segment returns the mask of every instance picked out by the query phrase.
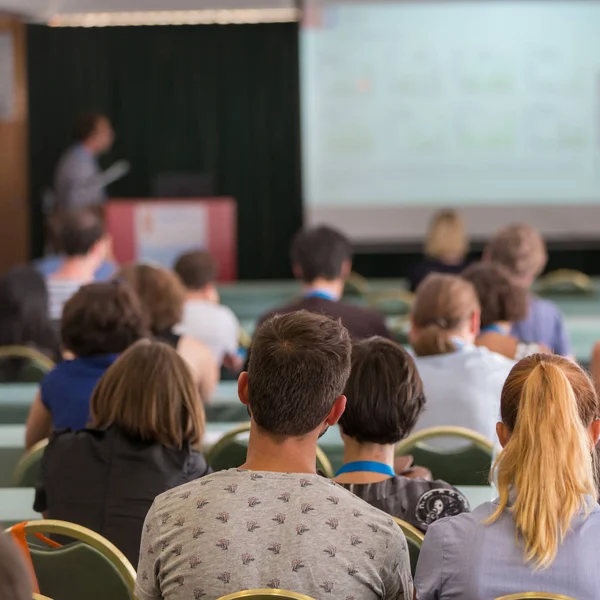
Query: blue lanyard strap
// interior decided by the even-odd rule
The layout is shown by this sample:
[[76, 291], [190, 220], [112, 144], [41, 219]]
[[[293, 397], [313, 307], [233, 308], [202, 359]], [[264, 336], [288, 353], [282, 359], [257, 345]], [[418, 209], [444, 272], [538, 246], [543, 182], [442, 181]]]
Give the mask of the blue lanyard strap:
[[370, 472], [379, 473], [391, 476], [395, 475], [394, 469], [389, 465], [384, 463], [372, 461], [354, 461], [356, 462], [351, 462], [344, 465], [337, 471], [336, 476], [344, 473], [363, 472]]
[[494, 324], [491, 324], [480, 328], [480, 334], [493, 332], [496, 333], [504, 334], [506, 333], [504, 329], [498, 325]]
[[319, 298], [328, 300], [333, 301], [337, 300], [334, 295], [326, 291], [317, 289], [314, 289], [307, 292], [304, 296], [305, 299], [312, 298]]

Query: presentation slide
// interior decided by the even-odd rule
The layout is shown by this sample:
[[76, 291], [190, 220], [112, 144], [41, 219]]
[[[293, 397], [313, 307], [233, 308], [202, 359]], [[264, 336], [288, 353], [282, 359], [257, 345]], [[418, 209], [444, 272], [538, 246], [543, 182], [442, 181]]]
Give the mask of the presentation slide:
[[600, 235], [600, 0], [455, 0], [307, 2], [305, 6], [301, 40], [301, 72], [303, 152], [303, 184], [306, 214], [309, 222], [328, 222], [345, 228], [356, 241], [403, 241], [422, 238], [430, 214], [439, 207], [461, 208], [475, 237], [486, 237], [502, 223], [524, 218], [555, 238], [587, 238]]

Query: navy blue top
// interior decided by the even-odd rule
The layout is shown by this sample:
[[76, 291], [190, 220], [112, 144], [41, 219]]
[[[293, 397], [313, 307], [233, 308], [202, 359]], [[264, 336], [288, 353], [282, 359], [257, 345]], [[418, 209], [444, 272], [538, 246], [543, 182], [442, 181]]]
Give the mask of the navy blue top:
[[89, 408], [91, 395], [98, 381], [118, 356], [117, 353], [97, 356], [78, 358], [60, 363], [41, 381], [41, 396], [42, 402], [51, 414], [54, 430], [68, 428], [76, 431], [85, 428], [89, 420]]

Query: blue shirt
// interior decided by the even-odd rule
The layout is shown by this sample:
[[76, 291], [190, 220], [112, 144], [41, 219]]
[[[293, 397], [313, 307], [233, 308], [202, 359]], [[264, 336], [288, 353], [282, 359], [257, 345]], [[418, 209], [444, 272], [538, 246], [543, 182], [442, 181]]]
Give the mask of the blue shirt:
[[[64, 256], [54, 255], [49, 255], [33, 261], [35, 268], [46, 278], [58, 271], [65, 259]], [[95, 273], [94, 276], [95, 281], [105, 281], [110, 279], [116, 272], [117, 268], [114, 262], [108, 260], [103, 262]]]
[[513, 326], [512, 335], [527, 343], [540, 343], [549, 347], [554, 353], [564, 356], [572, 356], [572, 351], [570, 342], [562, 314], [556, 305], [549, 300], [531, 295], [529, 301], [529, 313], [527, 318]]
[[118, 356], [117, 353], [99, 356], [87, 357], [61, 362], [41, 381], [41, 401], [51, 414], [54, 430], [67, 428], [78, 430], [85, 428], [89, 421], [89, 406], [92, 393], [98, 381]]
[[560, 544], [556, 558], [549, 568], [536, 570], [534, 565], [525, 562], [522, 545], [515, 543], [515, 523], [509, 511], [505, 511], [497, 521], [490, 525], [482, 524], [497, 508], [497, 501], [482, 504], [470, 513], [465, 513], [437, 521], [428, 528], [419, 558], [415, 579], [418, 600], [491, 600], [514, 593], [541, 592], [567, 595], [578, 600], [598, 600], [598, 573], [600, 569], [600, 508], [592, 498], [588, 499], [595, 505], [587, 518], [582, 514], [574, 519], [564, 541]]

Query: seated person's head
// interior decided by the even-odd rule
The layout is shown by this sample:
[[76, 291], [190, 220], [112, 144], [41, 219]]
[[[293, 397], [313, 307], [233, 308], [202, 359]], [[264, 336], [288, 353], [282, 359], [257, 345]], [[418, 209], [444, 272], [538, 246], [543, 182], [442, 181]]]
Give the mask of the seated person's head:
[[165, 344], [154, 341], [142, 340], [131, 347], [110, 367], [100, 380], [92, 396], [90, 409], [93, 428], [105, 429], [114, 426], [131, 437], [149, 442], [156, 442], [171, 448], [183, 448], [187, 442], [196, 447], [200, 446], [205, 427], [204, 409], [191, 373], [187, 365], [174, 349]]
[[31, 600], [33, 591], [32, 583], [30, 574], [27, 569], [23, 558], [19, 549], [8, 534], [0, 532], [0, 598], [8, 600]]
[[411, 314], [411, 328], [409, 334], [409, 340], [417, 356], [425, 356], [449, 353], [455, 351], [461, 343], [473, 343], [479, 332], [480, 324], [480, 307], [476, 292], [472, 284], [458, 276], [441, 274], [431, 274], [421, 283], [417, 289]]
[[468, 251], [469, 243], [463, 219], [455, 210], [444, 210], [436, 213], [433, 217], [429, 225], [425, 249], [425, 254], [429, 257], [444, 263], [453, 264], [459, 264], [463, 262]]
[[180, 256], [177, 260], [174, 267], [174, 271], [180, 278], [188, 291], [194, 294], [198, 294], [214, 301], [218, 301], [218, 294], [215, 287], [215, 283], [218, 275], [218, 266], [215, 260], [209, 252], [205, 251], [191, 251]]
[[425, 401], [422, 383], [413, 359], [401, 346], [383, 338], [376, 337], [353, 344], [352, 359], [350, 376], [347, 382], [344, 393], [347, 399], [346, 409], [339, 422], [344, 438], [351, 438], [359, 444], [373, 444], [384, 445], [395, 444], [409, 435], [424, 407]]
[[141, 264], [126, 266], [120, 271], [119, 276], [129, 283], [135, 291], [147, 316], [152, 333], [156, 335], [162, 335], [168, 332], [181, 321], [186, 297], [185, 287], [176, 274], [164, 268]]
[[487, 247], [484, 254], [485, 259], [503, 265], [511, 274], [522, 286], [529, 287], [542, 272], [547, 264], [547, 252], [545, 242], [539, 233], [533, 228], [525, 224], [515, 224], [502, 229], [497, 233]]
[[64, 348], [79, 357], [95, 356], [121, 353], [138, 340], [149, 335], [146, 320], [136, 295], [126, 283], [116, 281], [105, 283], [94, 283], [81, 287], [77, 293], [69, 299], [64, 308], [61, 324], [61, 335]]
[[594, 450], [600, 436], [600, 404], [593, 383], [584, 371], [573, 361], [559, 356], [536, 354], [522, 360], [514, 366], [504, 385], [501, 396], [501, 421], [497, 427], [498, 437], [504, 449], [499, 456], [494, 467], [500, 501], [498, 508], [488, 522], [494, 522], [510, 504], [510, 511], [520, 535], [524, 538], [526, 559], [542, 567], [548, 566], [555, 557], [562, 536], [569, 530], [572, 520], [584, 507], [586, 494], [591, 497], [590, 504], [595, 504], [596, 496]]
[[99, 266], [106, 257], [108, 249], [108, 243], [103, 223], [100, 217], [92, 210], [81, 209], [66, 212], [60, 216], [57, 224], [58, 230], [59, 251], [69, 258], [86, 258]]
[[476, 291], [481, 309], [481, 328], [483, 329], [492, 325], [502, 323], [507, 325], [524, 320], [527, 316], [528, 310], [528, 299], [526, 289], [516, 283], [511, 276], [507, 269], [498, 264], [487, 262], [481, 262], [472, 265], [465, 270], [461, 276], [472, 284]]
[[316, 443], [317, 436], [325, 431], [328, 425], [335, 425], [345, 407], [344, 387], [350, 371], [351, 344], [349, 333], [340, 322], [324, 316], [302, 311], [285, 315], [272, 317], [260, 326], [253, 337], [247, 373], [242, 373], [239, 380], [239, 396], [243, 403], [248, 405], [253, 421], [262, 434], [280, 439], [299, 438], [313, 434]]
[[109, 150], [114, 140], [114, 132], [110, 120], [104, 115], [97, 113], [86, 113], [78, 116], [73, 127], [73, 136], [76, 141], [86, 146], [91, 153], [95, 154], [101, 154]]
[[343, 234], [331, 228], [323, 226], [313, 228], [300, 230], [294, 237], [291, 247], [291, 259], [293, 271], [296, 278], [301, 280], [305, 283], [311, 284], [320, 280], [325, 281], [330, 281], [344, 280], [351, 274], [352, 250], [349, 242]]

